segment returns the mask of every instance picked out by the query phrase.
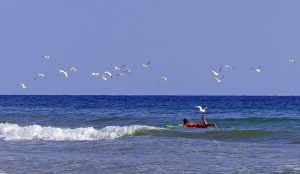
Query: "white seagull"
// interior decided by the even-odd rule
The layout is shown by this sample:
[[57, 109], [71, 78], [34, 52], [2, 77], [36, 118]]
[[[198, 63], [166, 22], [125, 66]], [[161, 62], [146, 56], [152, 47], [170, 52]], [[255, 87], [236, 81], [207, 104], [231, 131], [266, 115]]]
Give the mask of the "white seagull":
[[34, 79], [35, 80], [37, 80], [39, 78], [46, 79], [46, 76], [44, 74], [40, 73], [38, 73]]
[[107, 77], [106, 76], [102, 74], [101, 77], [103, 80], [107, 80]]
[[222, 67], [226, 68], [231, 69], [234, 68], [230, 65], [227, 65], [227, 64]]
[[23, 83], [21, 83], [16, 85], [19, 85], [21, 89], [27, 89], [27, 85]]
[[58, 73], [63, 73], [64, 77], [67, 79], [68, 77], [68, 73], [66, 71], [62, 70], [57, 70], [60, 72]]
[[296, 62], [297, 61], [293, 59], [289, 59], [288, 62], [290, 64], [295, 64]]
[[260, 65], [258, 67], [254, 68], [255, 71], [259, 73], [263, 70], [262, 69]]
[[110, 71], [105, 71], [101, 76], [102, 79], [104, 80], [108, 80], [108, 78], [112, 78], [112, 73], [108, 72]]
[[163, 76], [161, 76], [159, 80], [160, 81], [167, 81], [169, 79], [167, 77]]
[[99, 72], [98, 72], [92, 72], [91, 75], [96, 77], [101, 75], [100, 74]]
[[219, 76], [222, 69], [221, 66], [219, 70], [220, 71], [213, 71], [211, 72], [215, 75], [213, 76]]
[[122, 66], [113, 66], [113, 68], [117, 71], [122, 70], [120, 69], [126, 66], [124, 65], [120, 65]]
[[150, 62], [149, 60], [146, 64], [142, 64], [142, 65], [144, 68], [148, 68], [150, 64]]
[[215, 77], [213, 78], [215, 79], [217, 83], [221, 83], [224, 77], [224, 74], [221, 78]]
[[126, 70], [119, 74], [118, 76], [127, 75], [132, 75], [132, 73], [131, 69], [126, 69]]
[[73, 72], [75, 72], [79, 69], [77, 68], [73, 66], [73, 68], [72, 66], [69, 70]]
[[102, 74], [109, 77], [110, 78], [112, 78], [112, 73], [108, 72], [110, 71], [106, 71]]
[[42, 55], [44, 56], [40, 56], [48, 60], [50, 59], [50, 56], [46, 55]]
[[199, 112], [205, 113], [207, 108], [207, 107], [202, 108], [202, 106], [194, 106], [199, 109]]

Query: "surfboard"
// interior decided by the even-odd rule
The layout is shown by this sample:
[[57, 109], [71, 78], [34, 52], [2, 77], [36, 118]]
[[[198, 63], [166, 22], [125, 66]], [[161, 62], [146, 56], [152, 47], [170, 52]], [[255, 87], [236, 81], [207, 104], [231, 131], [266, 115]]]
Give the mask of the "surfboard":
[[168, 124], [164, 126], [167, 128], [181, 128], [183, 126], [177, 125], [172, 125]]

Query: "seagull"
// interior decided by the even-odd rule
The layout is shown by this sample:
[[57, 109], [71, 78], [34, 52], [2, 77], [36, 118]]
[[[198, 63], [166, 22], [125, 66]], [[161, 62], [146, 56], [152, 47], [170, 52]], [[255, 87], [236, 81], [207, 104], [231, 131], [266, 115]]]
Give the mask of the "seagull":
[[222, 69], [221, 66], [219, 70], [220, 71], [213, 71], [211, 72], [215, 75], [213, 76], [219, 76]]
[[101, 77], [103, 80], [107, 80], [107, 77], [105, 75], [101, 75]]
[[231, 69], [234, 68], [230, 65], [226, 65], [228, 64], [222, 66], [225, 68]]
[[169, 79], [167, 77], [163, 76], [161, 76], [159, 80], [160, 81], [167, 81]]
[[118, 76], [127, 75], [132, 75], [132, 73], [131, 69], [126, 69], [126, 70], [119, 74]]
[[42, 56], [40, 56], [48, 60], [50, 59], [50, 56], [46, 55]]
[[142, 64], [142, 65], [144, 68], [148, 68], [150, 64], [150, 62], [149, 60], [146, 64]]
[[94, 72], [90, 74], [93, 76], [100, 76], [100, 73], [98, 72]]
[[58, 73], [63, 73], [64, 77], [67, 79], [68, 77], [68, 73], [66, 71], [62, 70], [57, 70], [60, 72]]
[[35, 80], [37, 80], [39, 78], [46, 79], [46, 76], [44, 74], [40, 73], [38, 73], [34, 79]]
[[124, 65], [120, 65], [122, 66], [113, 66], [116, 71], [122, 70], [120, 69], [126, 66]]
[[20, 89], [27, 89], [27, 88], [26, 84], [22, 83], [18, 84], [16, 85], [18, 85], [22, 88]]
[[199, 112], [205, 113], [207, 108], [207, 107], [202, 108], [202, 106], [194, 106], [199, 109]]
[[215, 78], [213, 79], [215, 79], [217, 83], [221, 83], [223, 81], [221, 80], [225, 77], [224, 76], [223, 74], [222, 78], [213, 77]]
[[112, 74], [108, 71], [105, 71], [102, 75], [101, 73], [101, 78], [104, 80], [108, 80], [108, 78], [112, 78]]
[[258, 67], [254, 68], [255, 71], [259, 73], [260, 71], [261, 73], [262, 69], [260, 65]]
[[126, 70], [122, 72], [128, 75], [132, 75], [132, 73], [131, 69], [126, 69]]
[[68, 70], [75, 72], [79, 69], [77, 68], [73, 66], [74, 67], [72, 67]]
[[288, 62], [290, 64], [295, 64], [297, 62], [293, 59], [289, 59]]
[[111, 78], [112, 78], [112, 73], [108, 72], [110, 71], [106, 71], [102, 74], [107, 77], [107, 76]]

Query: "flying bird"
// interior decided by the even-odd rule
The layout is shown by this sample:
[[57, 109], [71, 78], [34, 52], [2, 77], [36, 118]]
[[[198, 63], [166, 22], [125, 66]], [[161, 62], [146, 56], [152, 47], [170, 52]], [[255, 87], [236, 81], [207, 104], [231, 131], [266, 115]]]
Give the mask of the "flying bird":
[[169, 79], [167, 77], [163, 76], [161, 76], [159, 80], [160, 81], [167, 81]]
[[35, 80], [40, 79], [38, 78], [45, 79], [46, 79], [46, 76], [44, 74], [40, 73], [38, 73], [34, 79]]
[[58, 70], [60, 74], [61, 72], [67, 80], [68, 77], [68, 73], [66, 71], [62, 70]]
[[204, 107], [204, 108], [201, 106], [194, 106], [199, 109], [199, 112], [205, 113], [207, 111], [207, 107]]
[[50, 56], [46, 55], [42, 55], [44, 56], [40, 56], [46, 59], [47, 60], [51, 59], [50, 58]]
[[219, 76], [222, 69], [222, 67], [219, 67], [221, 68], [217, 71], [213, 71], [211, 72], [215, 75], [213, 76]]
[[105, 71], [102, 75], [101, 73], [101, 78], [104, 80], [108, 80], [108, 78], [112, 78], [112, 73], [108, 72], [110, 71]]
[[255, 71], [259, 73], [262, 72], [262, 69], [260, 65], [258, 67], [254, 68]]
[[102, 74], [110, 78], [112, 78], [112, 73], [108, 72], [110, 71], [106, 71]]
[[232, 69], [234, 68], [230, 65], [226, 65], [228, 64], [222, 66], [225, 68]]
[[98, 72], [92, 72], [91, 75], [96, 77], [101, 75], [100, 74], [99, 72]]
[[148, 63], [143, 64], [141, 65], [145, 68], [148, 68], [150, 64], [150, 61], [146, 62]]
[[132, 75], [132, 73], [131, 69], [127, 69], [118, 75], [116, 76], [128, 75]]
[[221, 83], [223, 81], [224, 75], [220, 78], [216, 77], [213, 78], [215, 79], [217, 83]]
[[121, 68], [125, 67], [125, 65], [122, 65], [118, 66], [113, 66], [113, 68], [117, 71], [121, 70]]
[[289, 59], [288, 62], [290, 64], [295, 64], [296, 62], [297, 61], [293, 59]]
[[78, 68], [77, 68], [73, 66], [73, 68], [72, 66], [69, 70], [73, 72], [77, 72]]
[[21, 89], [27, 89], [27, 85], [23, 83], [21, 83], [16, 85], [19, 85]]

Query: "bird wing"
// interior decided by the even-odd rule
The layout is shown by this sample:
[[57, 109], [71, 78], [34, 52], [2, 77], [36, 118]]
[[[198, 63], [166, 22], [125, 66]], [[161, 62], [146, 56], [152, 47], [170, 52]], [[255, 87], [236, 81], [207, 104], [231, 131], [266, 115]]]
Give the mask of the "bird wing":
[[62, 70], [59, 70], [59, 72], [64, 74], [65, 78], [68, 78], [68, 73]]
[[202, 107], [200, 106], [194, 106], [200, 110], [202, 110]]
[[68, 73], [67, 72], [63, 72], [66, 78], [68, 77]]

